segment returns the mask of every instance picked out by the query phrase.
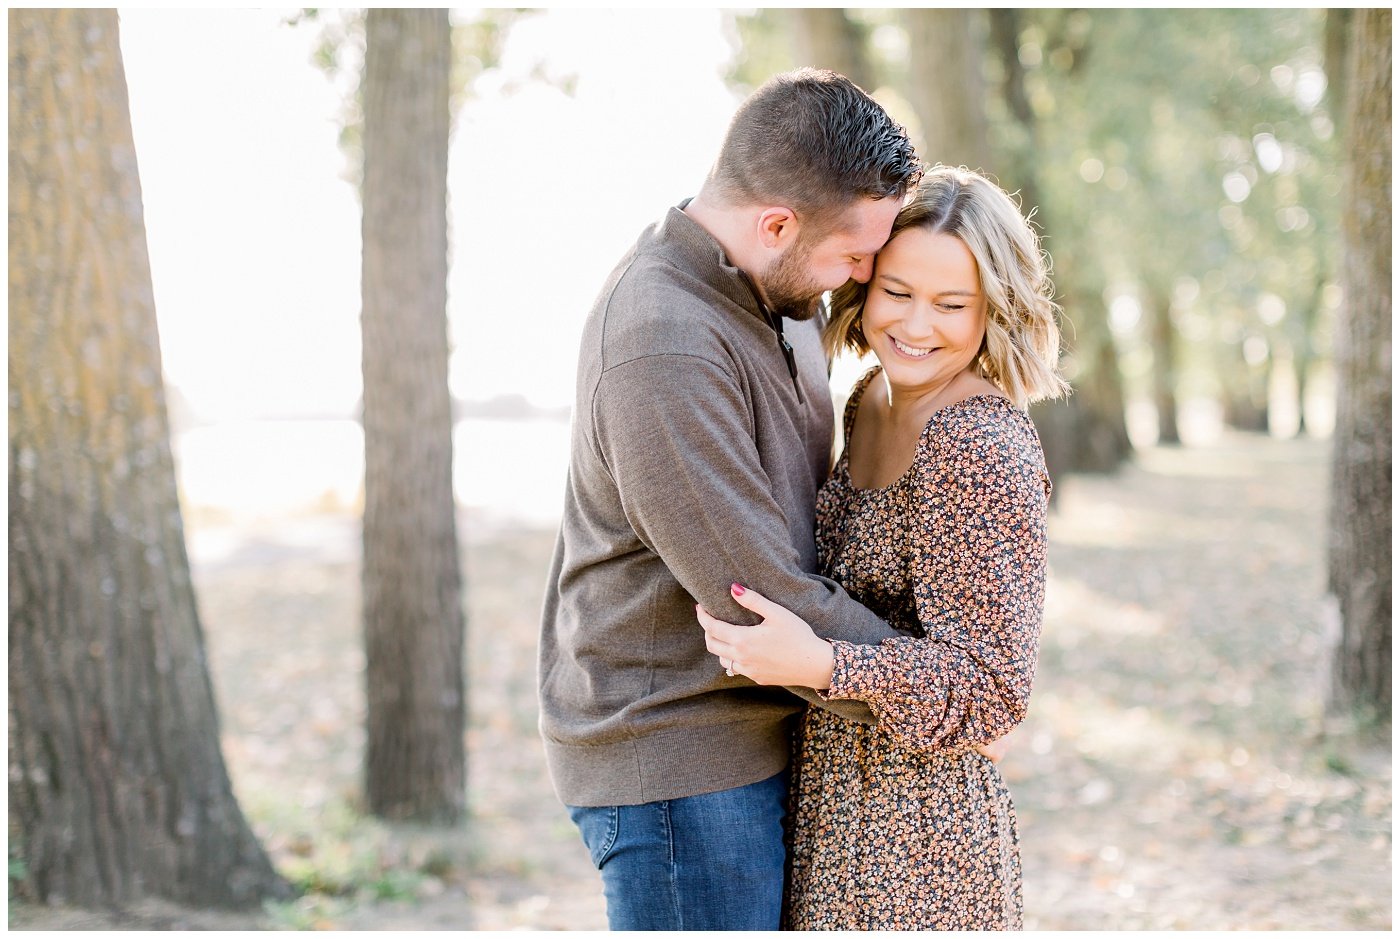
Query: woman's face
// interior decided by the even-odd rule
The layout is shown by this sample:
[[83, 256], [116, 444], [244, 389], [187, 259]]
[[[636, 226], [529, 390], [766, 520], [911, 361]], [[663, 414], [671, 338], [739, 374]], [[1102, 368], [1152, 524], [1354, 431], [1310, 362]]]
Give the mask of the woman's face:
[[862, 317], [864, 337], [881, 364], [892, 388], [937, 391], [972, 364], [982, 345], [986, 322], [986, 303], [975, 258], [959, 237], [913, 227], [897, 234], [878, 254]]

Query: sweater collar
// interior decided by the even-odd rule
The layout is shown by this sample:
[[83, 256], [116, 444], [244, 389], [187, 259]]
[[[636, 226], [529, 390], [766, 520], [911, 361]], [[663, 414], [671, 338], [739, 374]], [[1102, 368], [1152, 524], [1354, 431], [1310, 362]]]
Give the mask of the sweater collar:
[[748, 274], [732, 264], [719, 243], [707, 230], [683, 211], [692, 199], [688, 198], [670, 208], [656, 229], [656, 245], [685, 269], [694, 271], [745, 311], [771, 326], [775, 319], [762, 302]]
[[756, 285], [747, 273], [730, 263], [721, 246], [713, 236], [683, 211], [691, 199], [687, 199], [670, 209], [661, 223], [657, 234], [659, 243], [674, 252], [673, 259], [687, 269], [696, 273], [747, 312], [766, 324], [775, 335], [799, 401], [802, 397], [793, 347], [784, 335], [783, 320], [762, 301]]

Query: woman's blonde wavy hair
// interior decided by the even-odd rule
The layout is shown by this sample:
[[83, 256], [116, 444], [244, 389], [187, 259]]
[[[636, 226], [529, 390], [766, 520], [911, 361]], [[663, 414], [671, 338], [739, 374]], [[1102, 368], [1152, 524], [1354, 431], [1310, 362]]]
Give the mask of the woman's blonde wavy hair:
[[[1060, 338], [1047, 255], [1041, 249], [1037, 235], [1008, 194], [985, 176], [971, 170], [938, 165], [928, 171], [893, 223], [891, 238], [912, 227], [954, 235], [966, 245], [976, 261], [986, 302], [986, 335], [974, 363], [980, 374], [1023, 408], [1033, 401], [1065, 395], [1070, 387], [1057, 372]], [[831, 294], [831, 317], [822, 336], [829, 357], [847, 349], [862, 354], [870, 350], [862, 331], [862, 315], [868, 287], [852, 280]]]

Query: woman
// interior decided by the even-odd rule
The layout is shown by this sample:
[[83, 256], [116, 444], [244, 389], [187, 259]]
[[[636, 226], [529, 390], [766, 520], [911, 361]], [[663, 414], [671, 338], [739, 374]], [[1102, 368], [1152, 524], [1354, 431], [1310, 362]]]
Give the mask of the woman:
[[874, 352], [880, 363], [856, 383], [844, 413], [846, 448], [818, 499], [817, 536], [823, 572], [905, 635], [873, 647], [821, 640], [799, 617], [736, 583], [735, 600], [765, 618], [757, 627], [733, 626], [696, 609], [711, 650], [725, 667], [763, 684], [802, 685], [870, 703], [877, 725], [849, 721], [818, 707], [807, 709], [795, 734], [792, 792], [792, 838], [784, 926], [793, 929], [1019, 928], [1023, 922], [1015, 811], [996, 766], [977, 749], [1002, 736], [1024, 717], [1034, 672], [1044, 597], [1046, 508], [1050, 489], [1038, 436], [1024, 409], [1031, 400], [1063, 394], [1067, 386], [1055, 372], [1059, 340], [1047, 271], [1035, 234], [1005, 191], [966, 169], [935, 167], [899, 214], [868, 285], [849, 283], [834, 294], [827, 348]]

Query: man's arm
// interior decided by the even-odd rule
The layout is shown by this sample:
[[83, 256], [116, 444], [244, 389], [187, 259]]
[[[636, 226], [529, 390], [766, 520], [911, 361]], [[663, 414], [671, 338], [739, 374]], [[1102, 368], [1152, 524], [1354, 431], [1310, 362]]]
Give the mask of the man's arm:
[[[683, 588], [712, 614], [735, 623], [755, 623], [758, 618], [735, 603], [728, 589], [736, 581], [779, 601], [808, 622], [821, 637], [868, 644], [899, 635], [833, 581], [802, 571], [783, 511], [772, 495], [771, 483], [759, 460], [749, 408], [731, 372], [704, 358], [691, 355], [650, 355], [615, 366], [603, 374], [593, 402], [596, 449], [615, 480], [628, 520], [643, 543], [663, 559]], [[827, 705], [814, 694], [798, 692], [807, 700]]]

